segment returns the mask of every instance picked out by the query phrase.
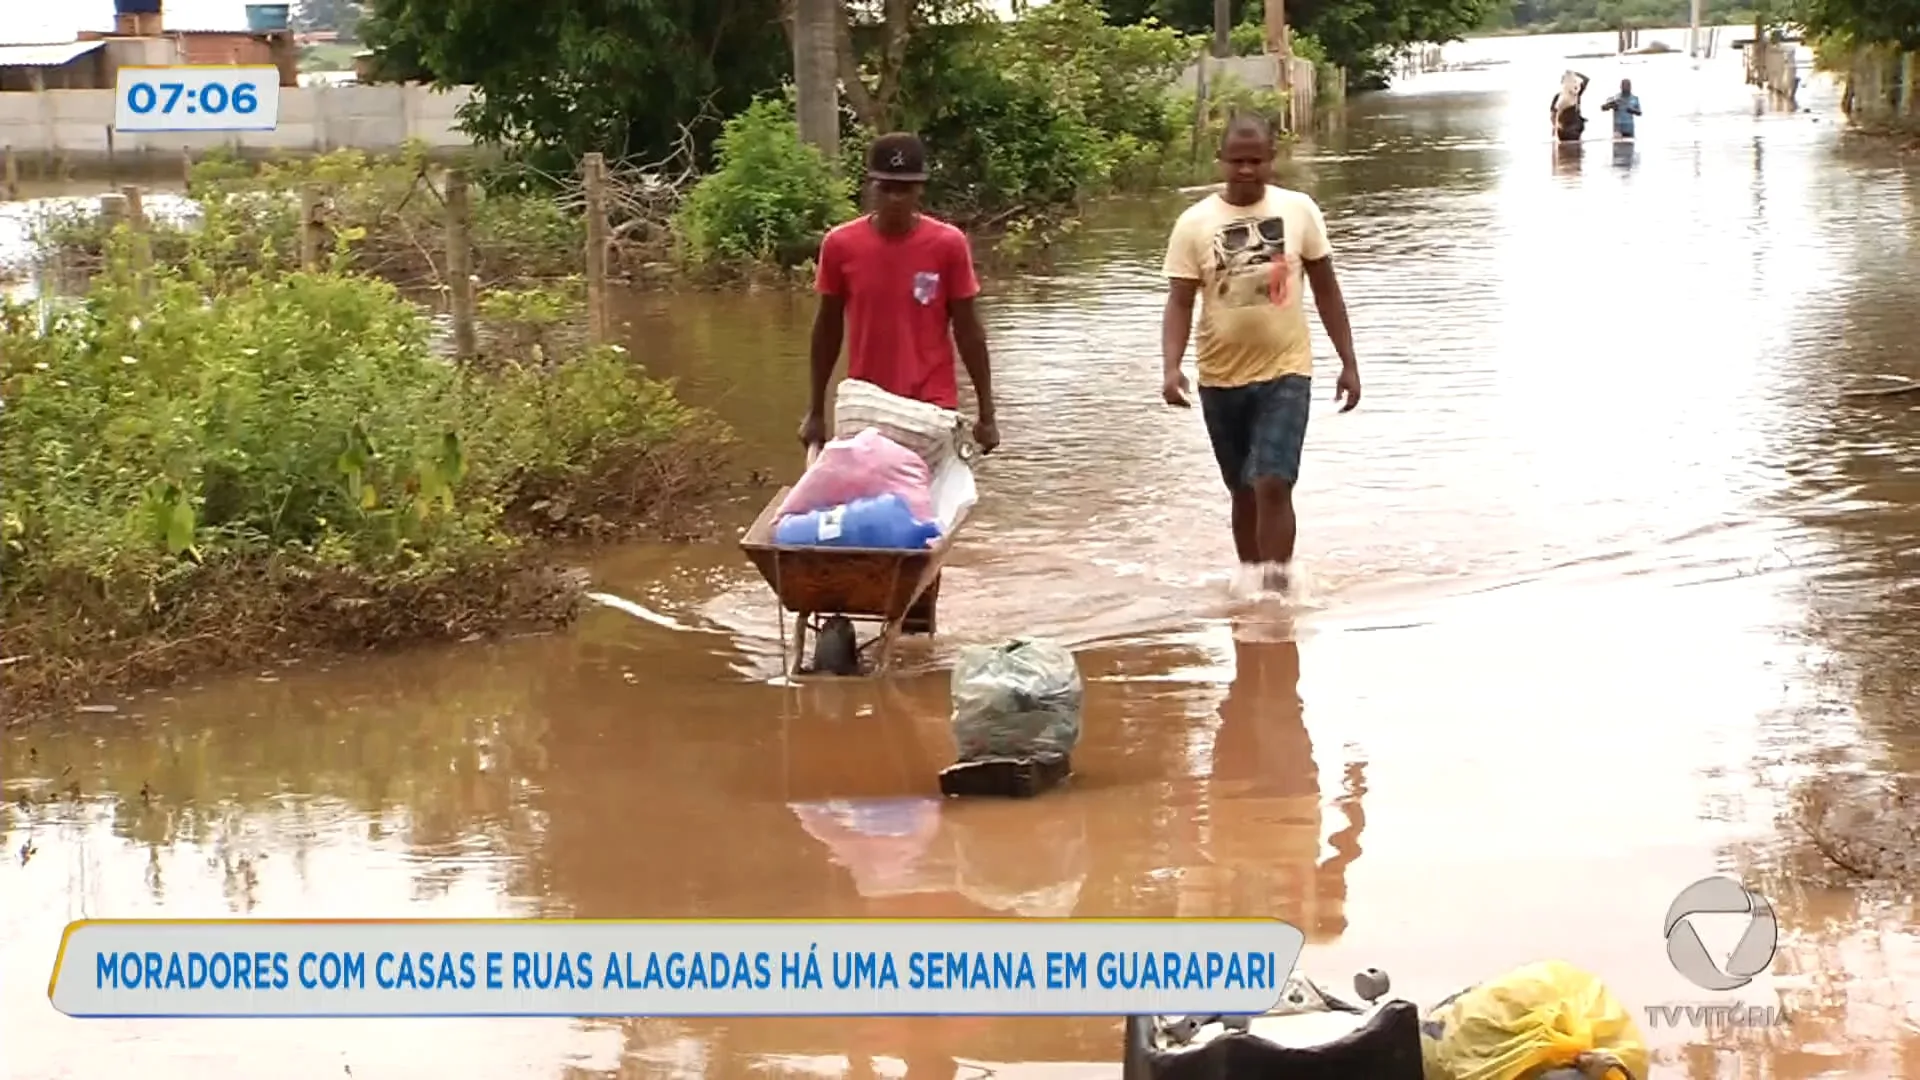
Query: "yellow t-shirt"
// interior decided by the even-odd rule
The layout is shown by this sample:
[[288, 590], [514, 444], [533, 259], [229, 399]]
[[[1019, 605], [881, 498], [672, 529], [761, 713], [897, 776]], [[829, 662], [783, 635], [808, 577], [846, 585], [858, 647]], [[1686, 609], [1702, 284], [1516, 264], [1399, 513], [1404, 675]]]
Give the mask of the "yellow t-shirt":
[[1305, 261], [1322, 259], [1332, 254], [1321, 211], [1310, 195], [1269, 185], [1265, 199], [1251, 206], [1235, 206], [1215, 193], [1183, 212], [1172, 231], [1163, 269], [1167, 278], [1200, 280], [1200, 316], [1195, 345], [1200, 384], [1204, 386], [1234, 387], [1294, 374], [1311, 375], [1312, 367], [1309, 326], [1303, 306]]

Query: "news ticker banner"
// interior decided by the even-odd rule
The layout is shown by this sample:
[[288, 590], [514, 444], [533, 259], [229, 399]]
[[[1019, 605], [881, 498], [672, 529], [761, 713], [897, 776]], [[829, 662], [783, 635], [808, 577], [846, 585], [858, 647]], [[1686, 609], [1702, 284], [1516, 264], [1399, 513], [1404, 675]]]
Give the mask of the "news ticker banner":
[[1305, 944], [1301, 931], [1277, 920], [929, 920], [390, 920], [83, 920], [66, 927], [48, 990], [54, 1008], [79, 1018], [910, 1016], [1012, 1015], [1259, 1014], [1275, 1006]]

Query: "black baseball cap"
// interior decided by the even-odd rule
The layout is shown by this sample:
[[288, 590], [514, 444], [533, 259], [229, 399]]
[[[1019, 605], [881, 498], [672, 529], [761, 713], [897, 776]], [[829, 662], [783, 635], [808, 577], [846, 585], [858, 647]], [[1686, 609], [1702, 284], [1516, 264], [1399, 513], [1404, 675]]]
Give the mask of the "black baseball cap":
[[867, 172], [870, 179], [886, 181], [923, 182], [927, 180], [925, 147], [918, 136], [908, 132], [895, 132], [878, 136], [870, 145], [867, 156]]

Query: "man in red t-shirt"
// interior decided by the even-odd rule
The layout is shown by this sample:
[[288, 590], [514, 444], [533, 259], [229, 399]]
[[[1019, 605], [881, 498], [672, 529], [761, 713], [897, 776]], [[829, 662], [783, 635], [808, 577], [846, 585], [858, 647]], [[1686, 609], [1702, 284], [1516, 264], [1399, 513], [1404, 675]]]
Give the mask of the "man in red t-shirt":
[[979, 400], [972, 438], [984, 454], [999, 444], [984, 328], [974, 302], [980, 290], [966, 237], [958, 228], [920, 212], [927, 171], [922, 141], [911, 133], [891, 133], [876, 138], [867, 152], [871, 213], [830, 230], [819, 249], [816, 289], [821, 299], [812, 334], [809, 409], [799, 431], [803, 445], [810, 447], [825, 443], [827, 392], [845, 338], [851, 377], [869, 382], [891, 393], [950, 409], [959, 408], [954, 359], [956, 345]]

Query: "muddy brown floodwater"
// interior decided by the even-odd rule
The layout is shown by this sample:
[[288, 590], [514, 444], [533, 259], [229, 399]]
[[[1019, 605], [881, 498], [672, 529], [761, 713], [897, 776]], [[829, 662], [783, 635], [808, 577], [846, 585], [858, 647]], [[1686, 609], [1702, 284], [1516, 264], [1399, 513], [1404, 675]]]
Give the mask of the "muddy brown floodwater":
[[[1570, 160], [1542, 141], [1544, 102], [1567, 55], [1611, 40], [1558, 38], [1455, 46], [1512, 61], [1486, 70], [1426, 76], [1359, 105], [1289, 170], [1325, 204], [1367, 378], [1364, 406], [1338, 417], [1323, 380], [1299, 496], [1314, 602], [1291, 626], [1236, 624], [1223, 605], [1228, 529], [1198, 416], [1157, 405], [1158, 255], [1179, 198], [1106, 207], [1050, 273], [995, 287], [989, 308], [1006, 447], [981, 468], [984, 499], [943, 590], [942, 639], [911, 652], [902, 678], [792, 689], [776, 684], [777, 626], [766, 590], [732, 545], [622, 549], [599, 563], [601, 588], [651, 612], [598, 608], [570, 635], [248, 674], [7, 736], [3, 1058], [16, 1077], [536, 1077], [1117, 1075], [1118, 1023], [1102, 1020], [78, 1022], [53, 1013], [43, 991], [61, 925], [80, 916], [1280, 915], [1307, 930], [1305, 969], [1336, 985], [1374, 964], [1422, 1003], [1527, 960], [1559, 956], [1599, 973], [1628, 1004], [1786, 1001], [1793, 1025], [1759, 1035], [1650, 1028], [1662, 1078], [1920, 1077], [1920, 931], [1900, 883], [1851, 880], [1822, 860], [1792, 809], [1806, 791], [1837, 798], [1920, 765], [1912, 687], [1920, 558], [1920, 419], [1902, 402], [1842, 403], [1837, 392], [1878, 374], [1920, 374], [1919, 180], [1837, 143], [1830, 87], [1815, 85], [1802, 115], [1757, 113], [1733, 55], [1695, 68], [1682, 56], [1584, 62], [1599, 91], [1629, 73], [1648, 111], [1630, 153], [1598, 141]], [[1023, 804], [941, 804], [933, 776], [949, 759], [945, 663], [961, 643], [1042, 634], [1073, 644], [1091, 683], [1072, 790]], [[634, 351], [740, 427], [748, 466], [792, 472], [808, 300], [737, 296], [628, 304]], [[1702, 995], [1667, 966], [1660, 917], [1680, 887], [1716, 870], [1740, 874], [1775, 902], [1783, 934], [1773, 972], [1733, 996]]]

